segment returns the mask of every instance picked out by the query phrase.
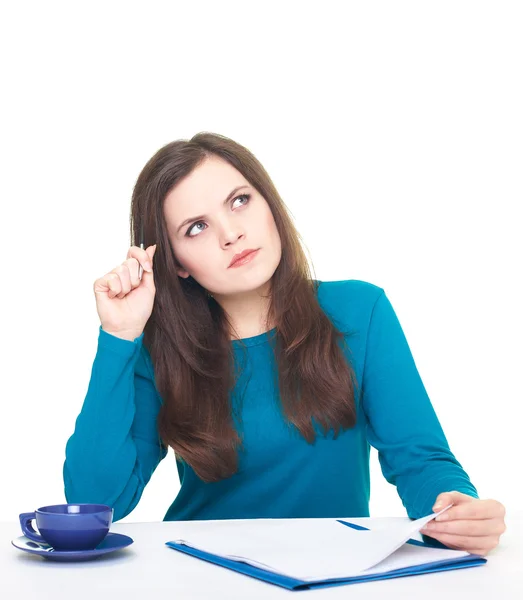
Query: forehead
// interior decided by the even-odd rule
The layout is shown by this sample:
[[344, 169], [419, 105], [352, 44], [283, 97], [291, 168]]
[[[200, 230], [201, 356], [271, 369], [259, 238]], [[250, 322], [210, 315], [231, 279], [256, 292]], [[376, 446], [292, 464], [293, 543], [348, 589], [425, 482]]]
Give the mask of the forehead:
[[218, 206], [222, 203], [233, 188], [243, 184], [248, 185], [247, 181], [242, 174], [226, 161], [215, 156], [207, 159], [176, 185], [166, 197], [164, 209], [167, 217], [188, 217], [195, 213], [205, 212], [214, 206]]

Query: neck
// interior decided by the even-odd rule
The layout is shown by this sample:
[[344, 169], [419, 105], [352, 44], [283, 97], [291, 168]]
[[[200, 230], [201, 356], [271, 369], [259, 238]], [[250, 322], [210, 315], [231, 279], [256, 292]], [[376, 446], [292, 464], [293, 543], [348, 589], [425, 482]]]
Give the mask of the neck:
[[268, 323], [268, 311], [270, 300], [269, 296], [270, 292], [270, 281], [257, 289], [241, 294], [222, 296], [214, 295], [215, 300], [219, 303], [225, 312], [231, 325], [230, 339], [240, 339], [255, 336], [270, 330], [273, 326], [272, 323]]

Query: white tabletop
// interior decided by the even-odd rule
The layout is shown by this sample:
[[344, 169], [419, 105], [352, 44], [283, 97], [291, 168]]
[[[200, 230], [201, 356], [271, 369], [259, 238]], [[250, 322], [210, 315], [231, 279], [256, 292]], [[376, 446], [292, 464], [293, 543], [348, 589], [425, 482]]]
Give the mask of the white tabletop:
[[[207, 521], [113, 523], [110, 531], [131, 536], [134, 542], [131, 546], [88, 562], [68, 563], [54, 562], [19, 550], [11, 545], [11, 539], [22, 535], [18, 522], [0, 522], [0, 598], [33, 599], [74, 600], [135, 599], [154, 598], [157, 593], [168, 594], [169, 598], [178, 600], [187, 598], [262, 599], [290, 597], [293, 592], [181, 553], [165, 545], [167, 541], [190, 536], [191, 532], [206, 525]], [[513, 600], [523, 598], [523, 512], [506, 515], [507, 530], [501, 538], [500, 545], [487, 556], [488, 562], [478, 567], [297, 592], [308, 597], [366, 599], [400, 598], [404, 595], [413, 598], [446, 600], [463, 598]], [[399, 517], [390, 519], [346, 518], [352, 522], [371, 528], [406, 519]]]

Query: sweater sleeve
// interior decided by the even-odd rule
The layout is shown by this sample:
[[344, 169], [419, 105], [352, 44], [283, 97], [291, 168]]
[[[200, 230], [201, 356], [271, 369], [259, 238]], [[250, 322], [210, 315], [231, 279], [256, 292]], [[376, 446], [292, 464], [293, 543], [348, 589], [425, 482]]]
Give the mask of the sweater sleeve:
[[477, 498], [478, 494], [469, 477], [451, 451], [418, 371], [402, 328], [390, 301], [383, 290], [374, 304], [369, 326], [362, 384], [363, 407], [367, 418], [367, 438], [370, 444], [377, 449], [382, 472], [387, 481], [395, 486], [410, 518], [416, 519], [430, 514], [437, 495], [445, 491], [458, 491]]
[[159, 463], [167, 455], [167, 448], [162, 444], [157, 431], [156, 420], [161, 404], [161, 400], [155, 386], [152, 365], [147, 351], [143, 346], [143, 333], [133, 341], [123, 340], [104, 331], [100, 325], [97, 350], [93, 365], [87, 393], [73, 432], [66, 445], [63, 473], [65, 497], [68, 503], [102, 503], [114, 508], [113, 521], [117, 521], [128, 515], [137, 505], [145, 487]]

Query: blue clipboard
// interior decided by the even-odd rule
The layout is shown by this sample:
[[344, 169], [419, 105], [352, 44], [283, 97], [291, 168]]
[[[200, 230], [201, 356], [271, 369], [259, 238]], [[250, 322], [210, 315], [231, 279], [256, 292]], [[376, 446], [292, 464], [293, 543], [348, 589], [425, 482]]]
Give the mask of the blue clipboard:
[[[315, 581], [305, 581], [281, 575], [241, 562], [224, 558], [219, 556], [170, 541], [165, 544], [171, 548], [200, 559], [284, 588], [295, 591], [343, 585], [400, 577], [480, 566], [487, 562], [486, 558], [474, 555], [432, 562], [401, 569], [380, 573], [342, 578], [327, 579]], [[358, 530], [368, 530], [368, 528], [338, 519], [339, 523]], [[434, 547], [433, 545], [417, 540], [410, 539], [405, 543], [427, 547]]]

